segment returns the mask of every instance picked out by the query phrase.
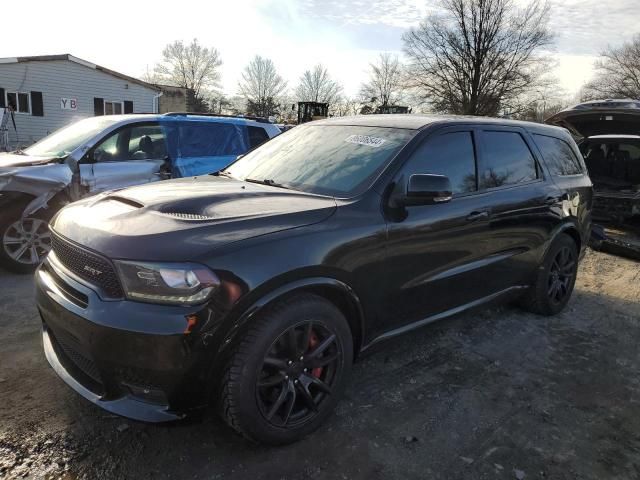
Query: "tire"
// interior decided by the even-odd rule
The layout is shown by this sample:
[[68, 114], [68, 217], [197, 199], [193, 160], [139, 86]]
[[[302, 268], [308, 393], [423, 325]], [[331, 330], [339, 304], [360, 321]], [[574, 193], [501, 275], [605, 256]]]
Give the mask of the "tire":
[[0, 218], [0, 265], [10, 271], [23, 274], [32, 273], [42, 261], [51, 248], [51, 240], [47, 219], [38, 217], [28, 217], [22, 220], [23, 205], [9, 209], [10, 210]]
[[559, 234], [548, 250], [543, 262], [537, 270], [536, 279], [522, 299], [521, 304], [526, 310], [540, 315], [549, 316], [556, 315], [564, 309], [570, 298], [576, 281], [578, 262], [578, 250], [575, 241], [569, 236], [565, 234]]
[[232, 354], [222, 377], [220, 408], [222, 415], [229, 425], [245, 437], [255, 442], [273, 445], [292, 443], [315, 431], [333, 411], [343, 391], [349, 376], [353, 359], [353, 342], [350, 328], [342, 312], [334, 305], [321, 297], [310, 294], [302, 294], [283, 301], [268, 310], [246, 332]]

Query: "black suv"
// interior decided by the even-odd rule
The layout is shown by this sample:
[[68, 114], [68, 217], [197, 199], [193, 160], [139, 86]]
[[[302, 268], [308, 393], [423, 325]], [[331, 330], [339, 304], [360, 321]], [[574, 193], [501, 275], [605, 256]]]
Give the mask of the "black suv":
[[562, 311], [573, 291], [578, 262], [589, 237], [592, 186], [576, 144], [566, 130], [551, 126], [478, 118], [395, 115], [372, 115], [319, 121], [297, 127], [273, 139], [215, 175], [176, 180], [110, 192], [65, 207], [51, 222], [52, 251], [37, 272], [37, 303], [42, 316], [44, 348], [49, 364], [75, 391], [106, 410], [135, 419], [156, 422], [178, 419], [199, 408], [215, 402], [231, 426], [253, 440], [275, 444], [294, 441], [316, 429], [332, 411], [345, 387], [354, 358], [376, 343], [492, 300], [520, 299], [530, 310], [548, 316]]

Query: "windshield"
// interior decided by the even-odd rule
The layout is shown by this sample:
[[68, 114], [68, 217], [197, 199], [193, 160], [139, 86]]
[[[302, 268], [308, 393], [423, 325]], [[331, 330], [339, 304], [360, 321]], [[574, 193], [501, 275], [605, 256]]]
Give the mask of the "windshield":
[[413, 130], [377, 127], [332, 125], [306, 125], [296, 127], [289, 131], [276, 137], [231, 165], [226, 172], [238, 179], [259, 181], [308, 192], [345, 198], [360, 194], [365, 190], [399, 150], [417, 133]]
[[24, 150], [25, 154], [34, 156], [55, 157], [64, 157], [99, 133], [103, 130], [121, 119], [116, 118], [98, 117], [93, 117], [87, 119], [81, 120], [57, 131]]

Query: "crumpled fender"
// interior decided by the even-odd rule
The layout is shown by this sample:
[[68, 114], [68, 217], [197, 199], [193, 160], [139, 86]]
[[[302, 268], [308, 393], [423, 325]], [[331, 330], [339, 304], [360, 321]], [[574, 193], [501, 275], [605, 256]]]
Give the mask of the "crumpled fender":
[[21, 192], [35, 197], [26, 207], [23, 213], [23, 218], [45, 207], [50, 199], [59, 192], [71, 184], [73, 176], [72, 172], [68, 165], [64, 164], [48, 164], [40, 166], [34, 166], [0, 169], [0, 191]]

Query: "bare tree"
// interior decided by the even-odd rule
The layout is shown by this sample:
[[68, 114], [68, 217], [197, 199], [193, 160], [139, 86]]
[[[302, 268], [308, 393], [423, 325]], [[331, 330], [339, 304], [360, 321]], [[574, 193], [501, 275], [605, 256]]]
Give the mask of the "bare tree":
[[274, 63], [269, 59], [257, 55], [245, 68], [239, 86], [240, 94], [247, 100], [247, 113], [265, 117], [276, 115], [280, 109], [279, 98], [284, 92], [287, 86], [286, 82], [277, 72]]
[[301, 77], [299, 84], [296, 89], [296, 96], [299, 101], [307, 101], [327, 103], [331, 104], [338, 100], [342, 92], [342, 86], [331, 78], [326, 67], [321, 64], [317, 64], [312, 70], [306, 70]]
[[601, 58], [595, 64], [596, 71], [595, 78], [586, 85], [583, 91], [584, 99], [629, 98], [636, 99], [640, 98], [640, 33], [630, 41], [616, 48], [610, 47], [601, 54]]
[[573, 104], [577, 103], [577, 99], [571, 96], [563, 89], [558, 87], [556, 83], [549, 83], [535, 88], [522, 97], [518, 99], [516, 108], [509, 108], [510, 117], [517, 119], [542, 123], [546, 119]]
[[535, 0], [521, 8], [515, 6], [512, 0], [441, 0], [442, 13], [430, 15], [416, 28], [410, 30], [403, 35], [404, 49], [409, 60], [408, 81], [436, 111], [460, 114], [483, 115], [497, 115], [504, 103], [509, 103], [536, 85], [544, 75], [550, 59], [538, 53], [541, 47], [549, 44], [552, 38], [548, 26], [549, 6], [540, 0]]
[[359, 114], [362, 105], [356, 98], [342, 97], [336, 102], [329, 106], [329, 112], [330, 116], [351, 116]]
[[145, 71], [140, 78], [144, 81], [155, 85], [162, 84], [163, 80], [162, 76], [155, 72], [155, 68], [154, 70], [150, 70], [148, 66], [147, 66]]
[[212, 89], [216, 88], [220, 79], [222, 62], [218, 49], [202, 47], [195, 38], [190, 44], [185, 46], [182, 41], [176, 41], [166, 46], [163, 52], [163, 61], [155, 66], [156, 79], [163, 83], [191, 89], [194, 94], [197, 112], [208, 109], [206, 98]]
[[381, 53], [377, 63], [370, 65], [370, 77], [368, 81], [361, 86], [360, 94], [363, 100], [377, 104], [381, 106], [393, 105], [401, 99], [404, 90], [403, 75], [403, 69], [397, 55], [392, 55], [389, 53]]

